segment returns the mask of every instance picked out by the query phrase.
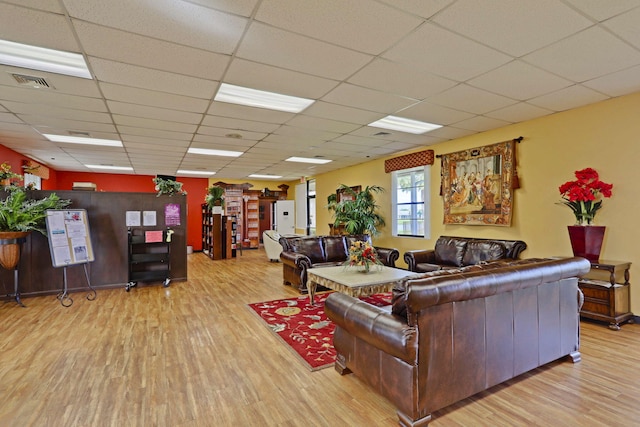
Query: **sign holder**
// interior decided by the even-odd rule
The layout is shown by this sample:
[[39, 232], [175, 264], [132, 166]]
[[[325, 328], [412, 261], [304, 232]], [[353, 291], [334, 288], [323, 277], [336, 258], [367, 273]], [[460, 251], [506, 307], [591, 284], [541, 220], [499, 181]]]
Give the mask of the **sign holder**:
[[63, 289], [57, 296], [63, 306], [68, 307], [72, 305], [73, 299], [68, 295], [67, 266], [82, 264], [90, 292], [86, 296], [87, 300], [94, 301], [97, 295], [96, 291], [91, 285], [87, 268], [87, 264], [95, 260], [90, 237], [87, 213], [85, 209], [74, 209], [70, 210], [47, 210], [46, 225], [52, 263], [54, 268], [63, 267]]

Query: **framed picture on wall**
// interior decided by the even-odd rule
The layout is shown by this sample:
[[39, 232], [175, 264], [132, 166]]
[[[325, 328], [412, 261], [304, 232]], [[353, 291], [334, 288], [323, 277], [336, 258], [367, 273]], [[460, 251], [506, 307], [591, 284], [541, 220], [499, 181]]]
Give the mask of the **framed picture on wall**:
[[[354, 200], [354, 196], [349, 192], [342, 188], [339, 188], [336, 193], [337, 195], [337, 202], [345, 201], [350, 200]], [[349, 188], [353, 191], [353, 192], [358, 193], [362, 190], [360, 185], [357, 186], [353, 186]]]

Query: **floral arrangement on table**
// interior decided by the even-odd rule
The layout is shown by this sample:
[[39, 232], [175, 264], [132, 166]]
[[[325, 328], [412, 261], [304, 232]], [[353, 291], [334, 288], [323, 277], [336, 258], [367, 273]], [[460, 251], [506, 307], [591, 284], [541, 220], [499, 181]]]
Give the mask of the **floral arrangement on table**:
[[561, 203], [569, 207], [573, 212], [576, 218], [576, 225], [592, 225], [596, 213], [602, 206], [602, 198], [611, 198], [613, 185], [600, 181], [598, 173], [593, 168], [586, 168], [575, 172], [576, 180], [567, 182], [558, 187], [563, 200]]
[[175, 194], [180, 194], [185, 195], [188, 193], [182, 189], [183, 183], [176, 181], [172, 179], [166, 179], [162, 177], [158, 176], [152, 179], [155, 185], [155, 188], [158, 192], [157, 196], [164, 195], [162, 194], [172, 196]]
[[16, 173], [11, 170], [11, 166], [7, 162], [3, 162], [0, 166], [0, 183], [5, 186], [10, 185], [12, 180], [21, 180], [23, 179], [22, 175]]
[[368, 242], [360, 241], [354, 241], [349, 248], [348, 258], [344, 265], [348, 267], [351, 266], [355, 266], [362, 267], [364, 272], [369, 272], [372, 266], [382, 266], [383, 264], [379, 258], [376, 250]]

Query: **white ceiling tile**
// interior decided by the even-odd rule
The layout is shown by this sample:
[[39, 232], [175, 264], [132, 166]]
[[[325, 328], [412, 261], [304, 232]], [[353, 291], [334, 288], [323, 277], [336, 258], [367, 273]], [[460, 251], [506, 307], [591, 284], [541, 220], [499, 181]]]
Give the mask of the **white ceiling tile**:
[[382, 55], [393, 61], [423, 70], [450, 79], [458, 81], [464, 81], [509, 62], [512, 58], [495, 50], [434, 25], [427, 23]]
[[63, 10], [58, 0], [4, 0], [4, 3], [14, 4], [19, 6], [28, 7], [32, 9], [37, 9], [42, 11], [46, 11], [55, 13], [62, 14]]
[[152, 128], [139, 127], [135, 126], [118, 125], [117, 128], [121, 134], [126, 135], [165, 139], [191, 140], [193, 136], [193, 133], [178, 132]]
[[201, 147], [213, 145], [218, 146], [236, 147], [236, 149], [244, 151], [256, 144], [256, 141], [250, 140], [229, 138], [209, 136], [201, 135], [197, 135], [193, 140], [193, 145]]
[[603, 93], [612, 97], [620, 96], [631, 93], [640, 91], [640, 65], [614, 73], [610, 74], [591, 80], [584, 82], [583, 85]]
[[24, 123], [17, 116], [12, 113], [2, 112], [7, 110], [1, 109], [0, 109], [0, 122], [9, 123], [15, 123], [19, 124]]
[[198, 98], [176, 95], [158, 91], [136, 88], [103, 82], [101, 82], [100, 87], [106, 99], [111, 100], [170, 109], [201, 113], [205, 112], [209, 105], [210, 101]]
[[21, 114], [65, 119], [66, 118], [80, 121], [84, 121], [100, 123], [112, 123], [110, 116], [106, 112], [92, 111], [77, 109], [59, 107], [51, 108], [49, 106], [41, 104], [27, 104], [18, 102], [8, 101], [2, 104], [17, 114]]
[[190, 112], [186, 112], [163, 108], [159, 108], [115, 101], [107, 101], [110, 111], [115, 115], [123, 115], [160, 120], [170, 122], [177, 122], [191, 124], [199, 124], [203, 118], [203, 114], [199, 114]]
[[[457, 33], [461, 34], [495, 49], [517, 57], [524, 55], [590, 26], [592, 22], [561, 2], [553, 0], [519, 1], [487, 0], [480, 2], [473, 0], [459, 0], [433, 18], [433, 21]], [[541, 27], [545, 30], [540, 31]]]
[[220, 116], [232, 118], [269, 123], [274, 124], [282, 124], [294, 117], [293, 113], [279, 111], [262, 108], [252, 107], [215, 101], [209, 106], [208, 114], [214, 116]]
[[574, 83], [562, 78], [548, 72], [532, 66], [521, 61], [516, 60], [502, 66], [494, 70], [490, 71], [467, 82], [468, 84], [491, 92], [509, 97], [513, 99], [524, 100], [538, 96], [570, 86]]
[[214, 92], [218, 85], [217, 82], [155, 70], [145, 68], [132, 65], [115, 62], [92, 57], [89, 59], [98, 80], [113, 83], [170, 93], [199, 98], [209, 99], [213, 97]]
[[428, 98], [428, 102], [445, 106], [451, 108], [460, 107], [466, 111], [477, 114], [481, 114], [510, 105], [517, 103], [512, 99], [498, 95], [464, 84], [460, 85]]
[[317, 101], [305, 110], [303, 114], [307, 115], [334, 120], [343, 120], [350, 123], [367, 124], [382, 118], [383, 114], [375, 112], [329, 103], [321, 101]]
[[485, 116], [494, 118], [508, 122], [515, 123], [530, 120], [553, 113], [553, 111], [549, 110], [523, 102], [522, 102], [500, 109], [486, 113]]
[[31, 89], [34, 91], [47, 91], [54, 94], [67, 94], [100, 98], [101, 96], [95, 81], [86, 79], [28, 69], [0, 65], [0, 85], [16, 87], [17, 88], [25, 88], [19, 84], [12, 75], [13, 73], [22, 75], [26, 75], [45, 79], [52, 88], [46, 89]]
[[274, 132], [278, 135], [292, 136], [302, 138], [300, 139], [321, 140], [326, 141], [335, 138], [341, 134], [337, 132], [301, 128], [297, 127], [289, 126], [286, 125], [281, 127]]
[[601, 28], [593, 27], [524, 57], [525, 61], [568, 79], [578, 82], [584, 81], [640, 64], [640, 53], [622, 41]]
[[[47, 48], [63, 50], [71, 52], [80, 52], [80, 49], [73, 34], [70, 27], [66, 21], [64, 16], [60, 14], [38, 11], [4, 3], [0, 3], [0, 16], [2, 20], [0, 27], [0, 39], [23, 43]], [[28, 31], [25, 31], [25, 24], [28, 23]]]
[[303, 2], [296, 0], [271, 0], [262, 4], [256, 15], [257, 20], [282, 28], [295, 33], [303, 33], [310, 37], [374, 55], [380, 54], [421, 24], [422, 20], [384, 5], [368, 0], [351, 0], [347, 2], [339, 0], [324, 0], [320, 2]]
[[27, 101], [34, 104], [60, 107], [72, 109], [78, 109], [91, 111], [108, 112], [105, 103], [102, 99], [95, 97], [87, 97], [62, 94], [52, 90], [41, 90], [29, 88], [4, 86], [0, 88], [3, 99], [16, 101], [23, 103]]
[[252, 12], [259, 0], [191, 0], [191, 2], [215, 9], [248, 17]]
[[65, 0], [65, 5], [72, 17], [106, 26], [173, 42], [216, 52], [231, 54], [235, 48], [245, 28], [247, 19], [207, 8], [184, 1], [162, 0], [155, 0], [151, 2], [133, 2], [126, 0], [116, 0], [108, 2], [88, 2], [84, 0]]
[[384, 3], [389, 4], [389, 5], [419, 16], [425, 18], [430, 18], [438, 12], [457, 0], [432, 0], [428, 1], [420, 0], [403, 0], [401, 3], [396, 0], [380, 0]]
[[362, 86], [380, 91], [394, 94], [416, 99], [423, 99], [428, 96], [438, 93], [455, 85], [456, 82], [410, 67], [382, 59], [376, 59], [354, 75], [348, 81], [356, 85]]
[[244, 130], [256, 132], [270, 133], [276, 130], [281, 125], [256, 121], [244, 120], [226, 117], [206, 115], [202, 123], [205, 126], [225, 128], [230, 129], [243, 131]]
[[420, 102], [398, 113], [399, 116], [441, 125], [447, 125], [473, 117], [472, 113], [457, 110], [427, 102]]
[[225, 82], [236, 85], [293, 96], [314, 99], [320, 97], [325, 94], [337, 85], [337, 81], [259, 63], [249, 61], [238, 58], [232, 62], [225, 76]]
[[[372, 57], [364, 54], [295, 34], [254, 22], [245, 36], [242, 43], [237, 52], [238, 57], [288, 69], [333, 79], [343, 80], [370, 61]], [[300, 52], [313, 52], [313, 55], [301, 55]]]
[[[82, 40], [83, 47], [89, 56], [121, 62], [184, 75], [198, 77], [210, 80], [220, 80], [230, 60], [230, 56], [206, 51], [134, 34], [80, 21], [74, 21], [74, 26]], [[103, 41], [109, 39], [109, 44]]]
[[477, 132], [470, 130], [466, 129], [462, 129], [451, 126], [440, 128], [433, 131], [429, 132], [429, 134], [437, 137], [441, 137], [447, 139], [455, 139], [460, 138], [474, 134]]
[[599, 21], [603, 21], [607, 19], [632, 9], [640, 6], [640, 0], [618, 0], [614, 1], [600, 0], [565, 0], [577, 9]]
[[476, 132], [481, 132], [506, 126], [512, 123], [501, 120], [483, 116], [475, 116], [475, 117], [456, 123], [455, 126], [463, 129], [467, 129], [472, 130]]
[[637, 9], [632, 10], [627, 13], [611, 18], [604, 23], [604, 26], [608, 28], [616, 34], [623, 38], [625, 40], [633, 44], [636, 48], [640, 49], [640, 32], [638, 30], [640, 19], [640, 7], [636, 8]]
[[195, 124], [173, 122], [169, 122], [162, 120], [149, 119], [145, 118], [126, 115], [113, 114], [113, 120], [117, 126], [132, 126], [142, 128], [146, 128], [170, 131], [188, 133], [194, 133], [197, 127]]
[[42, 133], [66, 134], [66, 132], [71, 131], [90, 132], [91, 135], [98, 134], [115, 134], [117, 131], [115, 126], [111, 123], [99, 123], [91, 122], [39, 116], [34, 116], [20, 115], [21, 119], [28, 123]]
[[343, 121], [331, 120], [309, 116], [302, 114], [293, 118], [287, 122], [287, 126], [291, 126], [311, 129], [320, 130], [326, 130], [337, 133], [348, 133], [362, 126], [363, 125], [344, 122]]
[[349, 84], [342, 84], [322, 98], [323, 101], [347, 106], [385, 113], [391, 113], [415, 104], [418, 100], [377, 91]]
[[554, 111], [562, 111], [605, 100], [607, 97], [602, 94], [580, 85], [575, 85], [556, 92], [532, 99], [527, 102]]
[[224, 137], [228, 135], [235, 134], [240, 134], [243, 140], [256, 141], [260, 140], [266, 137], [269, 133], [261, 132], [256, 132], [246, 131], [239, 132], [237, 130], [226, 128], [204, 126], [200, 126], [197, 131], [196, 138], [201, 137], [213, 136]]

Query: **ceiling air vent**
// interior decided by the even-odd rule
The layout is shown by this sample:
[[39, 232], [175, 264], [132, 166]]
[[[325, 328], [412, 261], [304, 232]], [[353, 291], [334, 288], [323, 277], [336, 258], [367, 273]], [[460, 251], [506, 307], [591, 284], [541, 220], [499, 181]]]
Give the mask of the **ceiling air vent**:
[[372, 136], [386, 136], [392, 134], [388, 132], [379, 132], [377, 133], [376, 133]]
[[87, 137], [87, 138], [91, 137], [90, 133], [86, 132], [79, 131], [75, 131], [69, 130], [68, 133], [71, 136], [83, 137]]
[[53, 86], [48, 83], [45, 79], [41, 77], [20, 74], [10, 73], [14, 78], [20, 85], [35, 88], [53, 88]]

